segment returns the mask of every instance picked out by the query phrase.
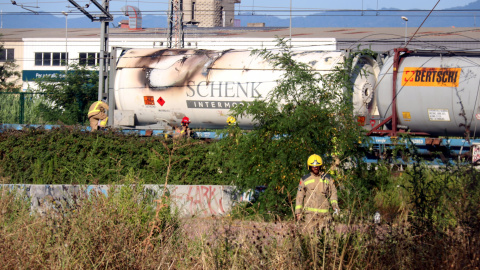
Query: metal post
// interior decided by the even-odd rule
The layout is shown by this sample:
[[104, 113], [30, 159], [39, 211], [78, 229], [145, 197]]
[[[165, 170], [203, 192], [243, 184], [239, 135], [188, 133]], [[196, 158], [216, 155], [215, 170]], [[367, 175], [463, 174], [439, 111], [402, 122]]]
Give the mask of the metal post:
[[25, 108], [24, 110], [25, 97], [24, 93], [20, 93], [19, 101], [20, 105], [19, 120], [19, 124], [24, 124], [24, 114]]
[[115, 79], [116, 67], [116, 61], [117, 51], [121, 48], [113, 47], [111, 52], [109, 61], [110, 61], [109, 81], [108, 94], [108, 104], [110, 109], [108, 111], [108, 118], [109, 116], [108, 124], [110, 127], [114, 127], [115, 123], [114, 124], [114, 119], [115, 97], [114, 90], [113, 88]]
[[406, 48], [397, 48], [395, 49], [394, 50], [393, 71], [392, 82], [392, 129], [391, 136], [397, 136], [397, 121], [398, 119], [396, 102], [397, 94], [397, 87], [398, 69], [400, 65], [402, 54], [408, 51]]
[[[109, 21], [101, 20], [101, 41], [100, 56], [99, 77], [98, 100], [102, 100], [104, 96], [102, 95], [108, 91], [108, 81], [107, 83], [108, 74], [106, 71], [109, 69], [107, 64], [109, 55], [108, 52], [108, 40], [109, 26], [108, 28]], [[103, 8], [109, 13], [109, 0], [103, 0]], [[108, 17], [104, 17], [105, 20]]]
[[408, 19], [405, 23], [405, 47], [407, 44], [407, 37], [408, 33], [407, 35], [408, 23]]
[[179, 4], [180, 6], [180, 8], [179, 13], [180, 11], [179, 18], [179, 29], [180, 27], [179, 34], [179, 46], [176, 48], [184, 48], [184, 27], [183, 18], [184, 14], [183, 9], [183, 0], [180, 0]]
[[408, 18], [403, 16], [401, 17], [405, 22], [405, 46], [407, 46], [407, 34], [408, 22]]
[[169, 24], [168, 35], [168, 48], [184, 48], [184, 31], [183, 26], [184, 28], [183, 21], [183, 0], [170, 0], [169, 9], [168, 20]]
[[169, 5], [168, 13], [167, 17], [168, 23], [168, 29], [167, 42], [167, 46], [168, 48], [172, 48], [173, 44], [173, 27], [174, 29], [173, 22], [174, 18], [173, 17], [173, 8], [174, 4], [173, 1], [175, 0], [170, 0]]
[[292, 36], [292, 0], [290, 0], [290, 20], [289, 31], [290, 47], [291, 49], [292, 44], [291, 46]]
[[68, 69], [68, 13], [64, 11], [62, 11], [62, 13], [65, 17], [65, 76], [66, 76]]

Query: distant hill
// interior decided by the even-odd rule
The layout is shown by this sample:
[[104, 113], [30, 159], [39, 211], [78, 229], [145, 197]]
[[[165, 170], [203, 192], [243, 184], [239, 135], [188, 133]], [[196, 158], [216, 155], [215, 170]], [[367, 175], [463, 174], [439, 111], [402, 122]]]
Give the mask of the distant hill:
[[464, 6], [455, 7], [451, 8], [449, 8], [454, 10], [463, 9], [480, 9], [480, 1], [476, 0], [478, 1], [474, 2], [468, 4]]
[[[384, 9], [378, 12], [369, 10], [363, 12], [357, 11], [350, 11], [346, 12], [332, 11], [325, 12], [303, 17], [292, 17], [292, 27], [404, 27], [404, 23], [401, 19], [401, 15], [409, 17], [408, 27], [418, 27], [427, 16], [428, 12], [422, 11], [405, 13], [401, 11], [388, 11]], [[41, 15], [3, 15], [3, 28], [61, 28], [65, 27], [65, 18], [42, 13]], [[423, 27], [476, 27], [476, 17], [471, 16], [465, 16], [465, 13], [450, 14], [442, 13], [435, 13], [428, 18]], [[289, 27], [289, 18], [282, 18], [247, 12], [241, 12], [240, 14], [236, 14], [235, 18], [241, 20], [241, 26], [245, 26], [249, 23], [263, 22], [268, 27]], [[68, 16], [68, 28], [99, 28], [100, 22], [92, 22], [87, 18], [82, 15], [72, 16]], [[167, 27], [167, 21], [166, 16], [147, 15], [143, 17], [142, 27], [147, 28], [152, 28], [156, 27], [163, 28]], [[480, 9], [480, 0], [478, 0], [465, 6], [454, 7], [446, 10], [465, 10]], [[127, 19], [127, 16], [117, 16], [109, 27], [116, 27], [121, 20]]]
[[[409, 18], [408, 27], [419, 27], [428, 14], [428, 12], [420, 11], [413, 13], [406, 14], [401, 11], [378, 11], [367, 10], [363, 12], [357, 11], [350, 11], [346, 12], [334, 11], [330, 11], [322, 13], [318, 13], [305, 17], [296, 17], [292, 18], [292, 26], [295, 27], [404, 27], [404, 22], [400, 17], [405, 16]], [[423, 27], [477, 27], [476, 17], [471, 16], [461, 16], [459, 12], [456, 15], [432, 14], [423, 25]], [[241, 20], [241, 25], [246, 27], [247, 23], [260, 22], [264, 22], [266, 26], [278, 26], [289, 27], [289, 18], [281, 19], [276, 17], [257, 15], [241, 15], [235, 17]], [[477, 3], [480, 7], [480, 0]], [[478, 23], [480, 25], [480, 17]]]

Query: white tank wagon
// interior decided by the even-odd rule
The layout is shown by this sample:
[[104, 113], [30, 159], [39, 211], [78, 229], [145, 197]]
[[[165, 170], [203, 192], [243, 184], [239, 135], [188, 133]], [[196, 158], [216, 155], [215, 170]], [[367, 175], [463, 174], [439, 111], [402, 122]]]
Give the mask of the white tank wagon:
[[[179, 125], [184, 115], [190, 118], [192, 128], [221, 128], [225, 127], [229, 109], [243, 101], [252, 101], [258, 98], [263, 99], [277, 84], [277, 80], [282, 77], [283, 71], [274, 68], [259, 55], [251, 55], [251, 51], [238, 51], [234, 50], [224, 51], [173, 49], [129, 49], [118, 59], [114, 90], [116, 103], [115, 124], [126, 127], [150, 129], [162, 129], [174, 125]], [[356, 58], [355, 64], [362, 71], [352, 75], [355, 86], [353, 99], [356, 115], [368, 116], [374, 108], [373, 88], [380, 70], [374, 60], [366, 55]], [[332, 72], [335, 66], [344, 60], [345, 53], [338, 51], [307, 51], [294, 53], [295, 60], [306, 63], [321, 74]], [[248, 128], [252, 126], [251, 119], [241, 118], [239, 122], [241, 127]]]
[[[480, 131], [480, 53], [454, 52], [414, 52], [405, 50], [398, 53], [396, 87], [396, 100], [393, 99], [394, 62], [396, 57], [390, 57], [385, 63], [378, 77], [378, 84], [376, 88], [376, 95], [379, 113], [382, 119], [386, 119], [390, 116], [396, 116], [397, 130], [402, 131], [409, 131], [418, 135], [437, 136], [462, 136], [466, 135], [473, 136]], [[371, 134], [388, 134], [395, 135], [384, 130], [377, 130]], [[389, 130], [393, 130], [392, 122], [385, 123]], [[395, 114], [393, 112], [395, 106]]]

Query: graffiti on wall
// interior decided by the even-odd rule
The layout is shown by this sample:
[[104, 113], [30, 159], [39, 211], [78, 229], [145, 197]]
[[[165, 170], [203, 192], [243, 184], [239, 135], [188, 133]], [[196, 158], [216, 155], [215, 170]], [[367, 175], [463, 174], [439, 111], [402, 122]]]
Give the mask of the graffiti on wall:
[[[216, 215], [226, 215], [231, 209], [233, 204], [241, 200], [244, 196], [236, 196], [235, 187], [231, 186], [203, 185], [167, 185], [167, 191], [173, 207], [172, 211], [177, 210], [180, 216], [198, 216], [202, 217]], [[60, 207], [74, 208], [78, 204], [78, 200], [84, 199], [93, 194], [108, 196], [110, 187], [106, 185], [16, 185], [0, 185], [0, 189], [16, 190], [19, 194], [23, 194], [31, 200], [31, 210], [44, 215], [50, 209], [61, 210]], [[145, 185], [144, 189], [158, 198], [164, 195], [164, 186], [160, 185]]]
[[173, 186], [171, 190], [170, 190], [173, 201], [179, 210], [189, 215], [201, 216], [224, 215], [231, 207], [231, 199], [230, 199], [232, 188], [223, 186], [201, 185], [196, 186]]

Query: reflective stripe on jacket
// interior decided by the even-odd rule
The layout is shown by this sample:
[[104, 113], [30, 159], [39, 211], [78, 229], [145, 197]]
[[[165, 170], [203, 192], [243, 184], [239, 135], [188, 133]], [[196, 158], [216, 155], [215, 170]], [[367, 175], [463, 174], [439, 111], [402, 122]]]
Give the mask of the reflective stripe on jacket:
[[303, 212], [322, 213], [328, 213], [331, 206], [334, 208], [338, 208], [337, 195], [337, 191], [332, 179], [328, 173], [322, 177], [321, 175], [316, 176], [312, 173], [303, 176], [300, 182], [297, 193], [296, 201], [295, 214], [299, 214]]
[[[105, 102], [101, 101], [96, 101], [90, 106], [88, 114], [88, 117], [90, 117], [99, 113], [109, 109], [109, 107]], [[102, 110], [103, 108], [103, 111]]]

